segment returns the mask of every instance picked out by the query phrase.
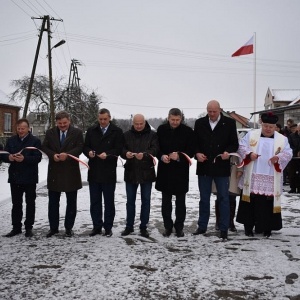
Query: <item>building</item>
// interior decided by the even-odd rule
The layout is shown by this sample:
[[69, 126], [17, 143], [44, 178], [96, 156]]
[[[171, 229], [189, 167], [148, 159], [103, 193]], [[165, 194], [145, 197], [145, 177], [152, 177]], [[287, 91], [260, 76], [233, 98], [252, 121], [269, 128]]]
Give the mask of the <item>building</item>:
[[280, 123], [283, 127], [288, 119], [293, 119], [295, 123], [300, 123], [300, 89], [274, 89], [268, 88], [265, 98], [265, 102], [264, 104], [265, 110], [255, 112], [251, 113], [252, 115], [257, 114], [261, 115], [261, 114], [266, 112], [271, 111], [277, 115], [278, 115], [279, 119], [278, 123]]
[[21, 107], [16, 104], [15, 102], [11, 101], [8, 97], [4, 92], [0, 90], [0, 139], [4, 139], [12, 135], [16, 132], [16, 122], [19, 118], [19, 114]]
[[230, 111], [225, 112], [222, 108], [222, 114], [235, 120], [236, 121], [236, 125], [237, 129], [248, 128], [250, 128], [249, 121], [249, 119], [238, 114], [234, 111], [230, 112]]
[[27, 116], [28, 121], [29, 121], [31, 132], [33, 135], [38, 136], [44, 135], [45, 131], [49, 128], [49, 119], [48, 121], [49, 114], [44, 112], [30, 112]]

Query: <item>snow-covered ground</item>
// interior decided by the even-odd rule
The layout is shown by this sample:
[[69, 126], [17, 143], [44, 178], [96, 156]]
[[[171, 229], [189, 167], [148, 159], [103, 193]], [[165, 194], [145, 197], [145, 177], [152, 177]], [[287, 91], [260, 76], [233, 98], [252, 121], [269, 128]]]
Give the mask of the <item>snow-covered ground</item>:
[[[43, 159], [40, 165], [40, 176], [41, 182], [38, 187], [36, 219], [33, 238], [25, 238], [23, 234], [10, 238], [3, 237], [11, 228], [9, 184], [7, 182], [7, 166], [0, 167], [0, 282], [0, 299], [224, 299], [300, 299], [300, 202], [299, 196], [285, 193], [283, 199], [283, 208], [284, 228], [278, 232], [274, 232], [270, 239], [265, 239], [260, 235], [250, 238], [244, 236], [242, 224], [237, 224], [238, 233], [229, 233], [229, 240], [221, 243], [214, 228], [214, 196], [212, 196], [211, 215], [208, 233], [204, 236], [191, 236], [197, 225], [199, 196], [195, 171], [195, 161], [191, 167], [190, 190], [187, 196], [187, 214], [184, 238], [178, 238], [173, 235], [167, 239], [162, 236], [163, 227], [160, 209], [161, 194], [153, 188], [149, 228], [151, 233], [149, 240], [138, 235], [139, 214], [136, 219], [136, 231], [128, 237], [121, 237], [121, 231], [125, 228], [126, 200], [122, 165], [118, 166], [118, 181], [116, 191], [116, 216], [113, 231], [113, 236], [109, 238], [102, 236], [88, 237], [92, 226], [89, 210], [89, 193], [86, 178], [87, 169], [82, 167], [82, 176], [84, 187], [79, 191], [78, 212], [74, 228], [75, 236], [71, 238], [65, 238], [63, 225], [65, 209], [65, 195], [61, 201], [61, 233], [51, 238], [44, 237], [48, 230], [46, 177], [47, 159]], [[140, 201], [137, 201], [137, 212], [139, 213]]]

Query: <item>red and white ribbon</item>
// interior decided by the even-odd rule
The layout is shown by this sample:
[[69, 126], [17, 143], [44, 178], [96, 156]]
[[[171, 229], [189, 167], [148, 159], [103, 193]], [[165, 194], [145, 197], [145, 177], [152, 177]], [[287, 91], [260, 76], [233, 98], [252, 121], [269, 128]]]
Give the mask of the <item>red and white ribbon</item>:
[[[67, 154], [68, 156], [77, 161], [85, 166], [89, 169], [89, 167], [87, 163], [86, 163], [82, 160], [78, 158], [77, 157], [70, 154]], [[23, 148], [21, 151], [17, 152], [20, 153], [24, 150], [26, 149], [29, 150], [37, 150], [42, 153], [42, 155], [46, 156], [48, 155], [41, 150], [35, 147], [27, 147]], [[0, 155], [1, 153], [6, 154], [10, 154], [9, 152], [5, 151], [0, 151]]]
[[0, 150], [0, 154], [10, 154], [10, 153], [6, 151]]
[[[237, 153], [229, 153], [229, 156], [235, 156], [239, 158], [240, 163], [237, 165], [236, 163], [237, 168], [240, 168], [244, 166], [244, 162], [241, 156]], [[217, 157], [222, 155], [223, 154], [218, 154], [220, 155], [217, 155], [214, 159], [213, 163], [215, 163]]]
[[192, 165], [192, 162], [190, 158], [187, 154], [183, 152], [178, 152], [181, 153], [183, 156], [184, 154], [184, 156], [187, 160], [190, 166]]
[[81, 160], [75, 156], [71, 155], [72, 154], [67, 154], [68, 156], [77, 161], [85, 166], [89, 169], [89, 165], [82, 160]]
[[144, 152], [147, 154], [151, 157], [153, 161], [153, 165], [156, 166], [156, 162], [155, 158], [152, 154]]

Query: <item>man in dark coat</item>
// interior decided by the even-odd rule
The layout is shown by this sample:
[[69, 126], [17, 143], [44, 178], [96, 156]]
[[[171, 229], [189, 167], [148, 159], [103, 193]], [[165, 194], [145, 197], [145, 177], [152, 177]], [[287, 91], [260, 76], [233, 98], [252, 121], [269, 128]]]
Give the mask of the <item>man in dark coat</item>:
[[126, 159], [124, 176], [124, 180], [126, 184], [126, 191], [127, 199], [126, 208], [127, 212], [126, 227], [121, 235], [126, 236], [134, 231], [135, 209], [136, 196], [138, 187], [140, 184], [141, 193], [140, 232], [142, 237], [149, 237], [149, 233], [147, 229], [147, 225], [149, 221], [152, 184], [155, 181], [156, 177], [154, 166], [154, 160], [159, 148], [157, 134], [152, 130], [142, 114], [136, 114], [133, 118], [131, 129], [124, 134], [125, 143], [122, 152], [121, 157]]
[[[183, 237], [184, 235], [183, 228], [186, 215], [186, 206], [185, 202], [186, 194], [189, 189], [189, 173], [190, 159], [194, 154], [195, 140], [193, 130], [182, 123], [183, 116], [181, 111], [177, 108], [173, 108], [169, 111], [168, 118], [168, 122], [159, 126], [157, 132], [160, 150], [157, 155], [159, 162], [158, 164], [157, 177], [155, 188], [162, 192], [162, 213], [165, 230], [163, 234], [166, 237], [170, 236], [174, 226], [177, 237]], [[172, 195], [176, 195], [176, 207], [175, 214], [176, 218], [175, 223], [173, 223], [172, 216]]]
[[300, 184], [299, 180], [300, 166], [300, 159], [299, 161], [300, 153], [300, 123], [297, 124], [299, 125], [295, 124], [298, 130], [289, 135], [288, 138], [289, 144], [293, 151], [293, 159], [289, 162], [288, 167], [288, 175], [291, 189], [288, 193], [300, 193]]
[[198, 183], [200, 192], [199, 213], [198, 228], [193, 235], [203, 234], [206, 232], [210, 214], [210, 201], [212, 182], [214, 179], [216, 186], [219, 203], [220, 218], [219, 222], [220, 236], [223, 240], [227, 239], [230, 212], [229, 205], [229, 188], [230, 166], [229, 153], [238, 151], [238, 141], [236, 125], [234, 120], [223, 115], [218, 101], [212, 100], [207, 105], [207, 115], [197, 120], [195, 124], [194, 131], [196, 135], [196, 151], [197, 167]]
[[[111, 122], [111, 115], [108, 109], [103, 108], [99, 111], [98, 118], [98, 123], [88, 129], [86, 134], [83, 153], [89, 158], [89, 167], [88, 176], [90, 195], [90, 211], [93, 223], [93, 229], [89, 236], [94, 236], [98, 234], [102, 234], [102, 227], [104, 227], [105, 231], [104, 235], [108, 237], [112, 236], [112, 230], [115, 214], [115, 205], [114, 200], [117, 177], [116, 170], [118, 157], [121, 153], [123, 146], [123, 134], [122, 130]], [[103, 223], [102, 210], [102, 195], [103, 193], [105, 211], [104, 212], [104, 221]]]
[[47, 155], [49, 159], [48, 169], [47, 184], [49, 200], [48, 213], [50, 229], [46, 237], [50, 237], [59, 232], [59, 206], [61, 191], [66, 193], [67, 203], [64, 227], [65, 225], [65, 235], [70, 238], [73, 234], [72, 229], [74, 225], [77, 211], [77, 191], [82, 188], [81, 174], [80, 172], [79, 163], [67, 154], [77, 157], [82, 153], [83, 145], [83, 135], [81, 130], [72, 126], [69, 114], [64, 111], [56, 113], [56, 127], [47, 130], [42, 146], [42, 149]]
[[[41, 148], [41, 143], [39, 139], [31, 134], [28, 120], [23, 118], [18, 120], [16, 124], [17, 134], [9, 138], [7, 142], [4, 150], [10, 153], [8, 154], [3, 154], [2, 157], [4, 162], [10, 163], [8, 181], [10, 184], [12, 203], [12, 224], [13, 228], [11, 232], [6, 235], [6, 237], [11, 237], [21, 233], [22, 231], [22, 220], [23, 212], [22, 208], [23, 200], [23, 195], [25, 192], [26, 210], [26, 218], [24, 223], [25, 227], [25, 237], [33, 237], [32, 229], [35, 219], [36, 183], [38, 183], [38, 164], [41, 160], [41, 151], [36, 150]], [[27, 147], [33, 147], [37, 149], [25, 149]]]

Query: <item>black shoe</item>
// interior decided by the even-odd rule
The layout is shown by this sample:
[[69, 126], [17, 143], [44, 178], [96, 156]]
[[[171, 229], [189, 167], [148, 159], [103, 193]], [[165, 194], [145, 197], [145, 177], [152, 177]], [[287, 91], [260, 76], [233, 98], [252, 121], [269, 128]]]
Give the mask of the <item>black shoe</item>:
[[149, 233], [147, 229], [140, 229], [140, 235], [143, 237], [148, 238], [149, 237]]
[[177, 230], [176, 232], [176, 236], [179, 238], [180, 237], [184, 237], [184, 233], [183, 230]]
[[123, 230], [125, 231], [122, 231], [121, 236], [125, 236], [129, 235], [135, 231], [131, 228], [127, 227]]
[[74, 233], [71, 229], [66, 229], [65, 232], [65, 236], [67, 237], [71, 237], [75, 234]]
[[172, 233], [172, 229], [165, 229], [164, 233], [163, 231], [163, 236], [165, 237], [169, 237]]
[[47, 234], [46, 236], [47, 238], [51, 237], [59, 232], [58, 231], [57, 229], [50, 229]]
[[245, 230], [245, 235], [249, 237], [254, 237], [254, 235], [253, 230]]
[[107, 229], [109, 230], [105, 230], [105, 233], [103, 235], [107, 237], [111, 237], [112, 235], [113, 234], [111, 229]]
[[228, 239], [228, 235], [227, 231], [221, 231], [220, 233], [220, 237], [223, 241]]
[[26, 237], [32, 237], [33, 235], [33, 233], [31, 229], [26, 229], [25, 236]]
[[205, 234], [206, 232], [206, 230], [198, 228], [195, 232], [192, 233], [192, 235], [196, 235]]
[[231, 227], [230, 225], [229, 231], [233, 232], [237, 232], [237, 230], [235, 226], [233, 224]]
[[267, 238], [268, 238], [272, 235], [271, 232], [272, 231], [264, 231], [263, 236]]
[[99, 234], [100, 236], [102, 233], [102, 229], [98, 229], [94, 228], [89, 235], [90, 237], [91, 235], [91, 237]]
[[292, 189], [287, 193], [291, 194], [292, 193], [296, 193], [296, 189]]
[[20, 228], [19, 230], [13, 229], [13, 231], [12, 229], [10, 233], [9, 231], [9, 233], [4, 236], [6, 237], [13, 237], [14, 236], [22, 233], [22, 231]]

